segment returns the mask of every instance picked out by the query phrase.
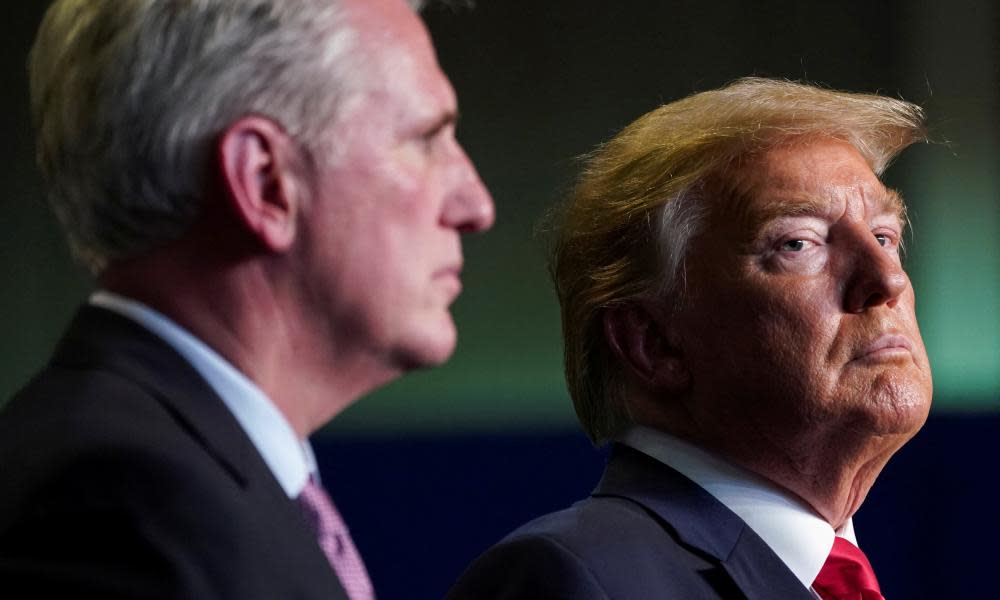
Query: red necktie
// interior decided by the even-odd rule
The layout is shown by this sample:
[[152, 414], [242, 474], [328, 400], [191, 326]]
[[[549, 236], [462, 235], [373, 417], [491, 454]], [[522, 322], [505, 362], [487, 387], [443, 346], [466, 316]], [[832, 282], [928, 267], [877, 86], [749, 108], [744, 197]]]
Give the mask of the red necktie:
[[872, 568], [868, 560], [861, 550], [845, 539], [837, 536], [830, 554], [813, 584], [813, 588], [823, 600], [884, 600]]

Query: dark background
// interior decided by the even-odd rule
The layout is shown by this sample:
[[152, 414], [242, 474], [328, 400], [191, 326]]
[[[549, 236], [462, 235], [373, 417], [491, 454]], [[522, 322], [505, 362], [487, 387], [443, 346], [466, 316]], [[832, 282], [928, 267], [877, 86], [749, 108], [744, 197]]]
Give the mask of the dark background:
[[[473, 557], [531, 518], [563, 508], [587, 495], [597, 484], [607, 451], [596, 452], [582, 434], [537, 433], [416, 438], [394, 437], [351, 439], [324, 438], [316, 441], [316, 449], [325, 482], [346, 482], [334, 490], [337, 504], [347, 520], [382, 600], [440, 598]], [[1000, 488], [996, 476], [996, 441], [1000, 431], [1000, 417], [939, 414], [889, 463], [854, 520], [859, 543], [873, 565], [885, 597], [890, 600], [1000, 599], [994, 574], [1000, 564], [996, 543], [1000, 528], [1000, 514], [995, 507]]]
[[[499, 216], [492, 232], [468, 240], [464, 294], [454, 308], [462, 338], [454, 358], [446, 367], [404, 378], [348, 410], [315, 440], [325, 478], [349, 521], [383, 600], [440, 597], [467, 562], [517, 524], [585, 495], [596, 482], [604, 458], [578, 433], [562, 381], [558, 311], [545, 272], [545, 238], [536, 234], [536, 223], [572, 179], [578, 156], [659, 104], [748, 75], [805, 79], [835, 88], [900, 96], [925, 106], [936, 143], [912, 148], [890, 170], [886, 180], [906, 196], [914, 225], [906, 261], [917, 291], [919, 318], [935, 372], [935, 408], [928, 426], [888, 467], [857, 517], [858, 540], [874, 562], [888, 598], [997, 598], [988, 576], [1000, 561], [992, 542], [1000, 535], [994, 467], [1000, 424], [1000, 142], [1000, 9], [991, 1], [824, 1], [480, 0], [472, 11], [435, 8], [426, 15], [443, 66], [457, 88], [462, 110], [459, 135], [494, 195]], [[7, 2], [2, 29], [0, 118], [7, 142], [0, 145], [1, 214], [6, 226], [0, 245], [0, 403], [45, 360], [74, 307], [90, 291], [89, 277], [69, 261], [66, 245], [45, 206], [33, 159], [23, 63], [46, 2]]]

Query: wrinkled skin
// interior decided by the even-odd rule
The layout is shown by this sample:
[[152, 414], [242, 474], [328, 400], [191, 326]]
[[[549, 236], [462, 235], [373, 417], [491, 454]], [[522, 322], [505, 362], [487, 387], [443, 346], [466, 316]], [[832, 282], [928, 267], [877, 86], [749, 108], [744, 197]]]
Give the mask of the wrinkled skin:
[[904, 227], [901, 199], [881, 183], [858, 152], [845, 143], [825, 138], [781, 144], [752, 159], [740, 170], [733, 199], [714, 207], [705, 231], [693, 241], [687, 264], [687, 302], [671, 319], [667, 336], [678, 349], [688, 386], [665, 427], [706, 446], [794, 491], [837, 527], [857, 509], [886, 460], [922, 426], [929, 410], [932, 382], [928, 360], [915, 317], [913, 289], [901, 263], [900, 242]]

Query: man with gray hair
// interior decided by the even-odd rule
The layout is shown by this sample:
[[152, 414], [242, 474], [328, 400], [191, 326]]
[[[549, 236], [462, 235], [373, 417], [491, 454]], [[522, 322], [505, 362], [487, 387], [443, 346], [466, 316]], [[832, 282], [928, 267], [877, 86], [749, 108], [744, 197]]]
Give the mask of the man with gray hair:
[[493, 223], [493, 202], [454, 135], [457, 107], [453, 90], [439, 67], [415, 2], [400, 0], [57, 0], [45, 15], [30, 60], [32, 108], [38, 130], [38, 157], [54, 207], [76, 256], [93, 271], [99, 289], [78, 312], [47, 367], [14, 397], [0, 417], [0, 580], [6, 590], [30, 590], [31, 597], [77, 596], [111, 598], [374, 598], [373, 585], [343, 522], [321, 485], [307, 437], [365, 393], [415, 368], [439, 365], [453, 352], [457, 334], [448, 308], [460, 292], [461, 234], [485, 230]]
[[931, 372], [914, 313], [914, 293], [900, 260], [906, 215], [901, 197], [878, 179], [894, 155], [924, 137], [922, 112], [914, 105], [884, 97], [836, 92], [796, 83], [752, 78], [665, 105], [643, 116], [589, 156], [578, 184], [561, 211], [552, 270], [562, 310], [567, 382], [580, 420], [594, 443], [615, 443], [603, 477], [589, 499], [523, 526], [480, 557], [461, 578], [449, 598], [700, 599], [881, 599], [872, 566], [858, 547], [851, 520], [886, 462], [924, 423], [931, 399]]

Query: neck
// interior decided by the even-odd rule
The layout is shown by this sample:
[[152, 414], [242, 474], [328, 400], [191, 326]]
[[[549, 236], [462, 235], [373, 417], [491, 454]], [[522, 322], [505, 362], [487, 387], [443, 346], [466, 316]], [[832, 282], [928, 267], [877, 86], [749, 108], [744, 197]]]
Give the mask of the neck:
[[185, 248], [187, 242], [179, 242], [168, 248], [110, 266], [101, 276], [100, 283], [105, 289], [139, 301], [162, 313], [205, 343], [260, 387], [283, 414], [300, 438], [306, 438], [366, 393], [398, 376], [400, 372], [381, 357], [364, 352], [348, 343], [337, 343], [336, 333], [325, 326], [322, 318], [296, 299], [293, 288], [276, 275], [286, 271], [267, 263], [280, 258], [233, 260], [218, 258], [219, 252], [200, 252], [195, 248]]
[[734, 444], [716, 444], [715, 450], [731, 461], [770, 480], [798, 496], [830, 524], [835, 529], [840, 528], [860, 507], [885, 464], [903, 442], [886, 447], [882, 439], [856, 440], [849, 442], [843, 438], [853, 436], [841, 432], [834, 436], [802, 436], [801, 444], [796, 445], [740, 447]]
[[654, 398], [643, 400], [640, 394], [632, 394], [629, 400], [629, 412], [636, 423], [664, 431], [701, 447], [734, 464], [762, 476], [799, 497], [835, 529], [840, 528], [858, 509], [887, 461], [910, 436], [906, 435], [876, 435], [860, 427], [839, 423], [805, 432], [751, 430], [737, 427], [704, 429], [677, 402], [670, 410]]

